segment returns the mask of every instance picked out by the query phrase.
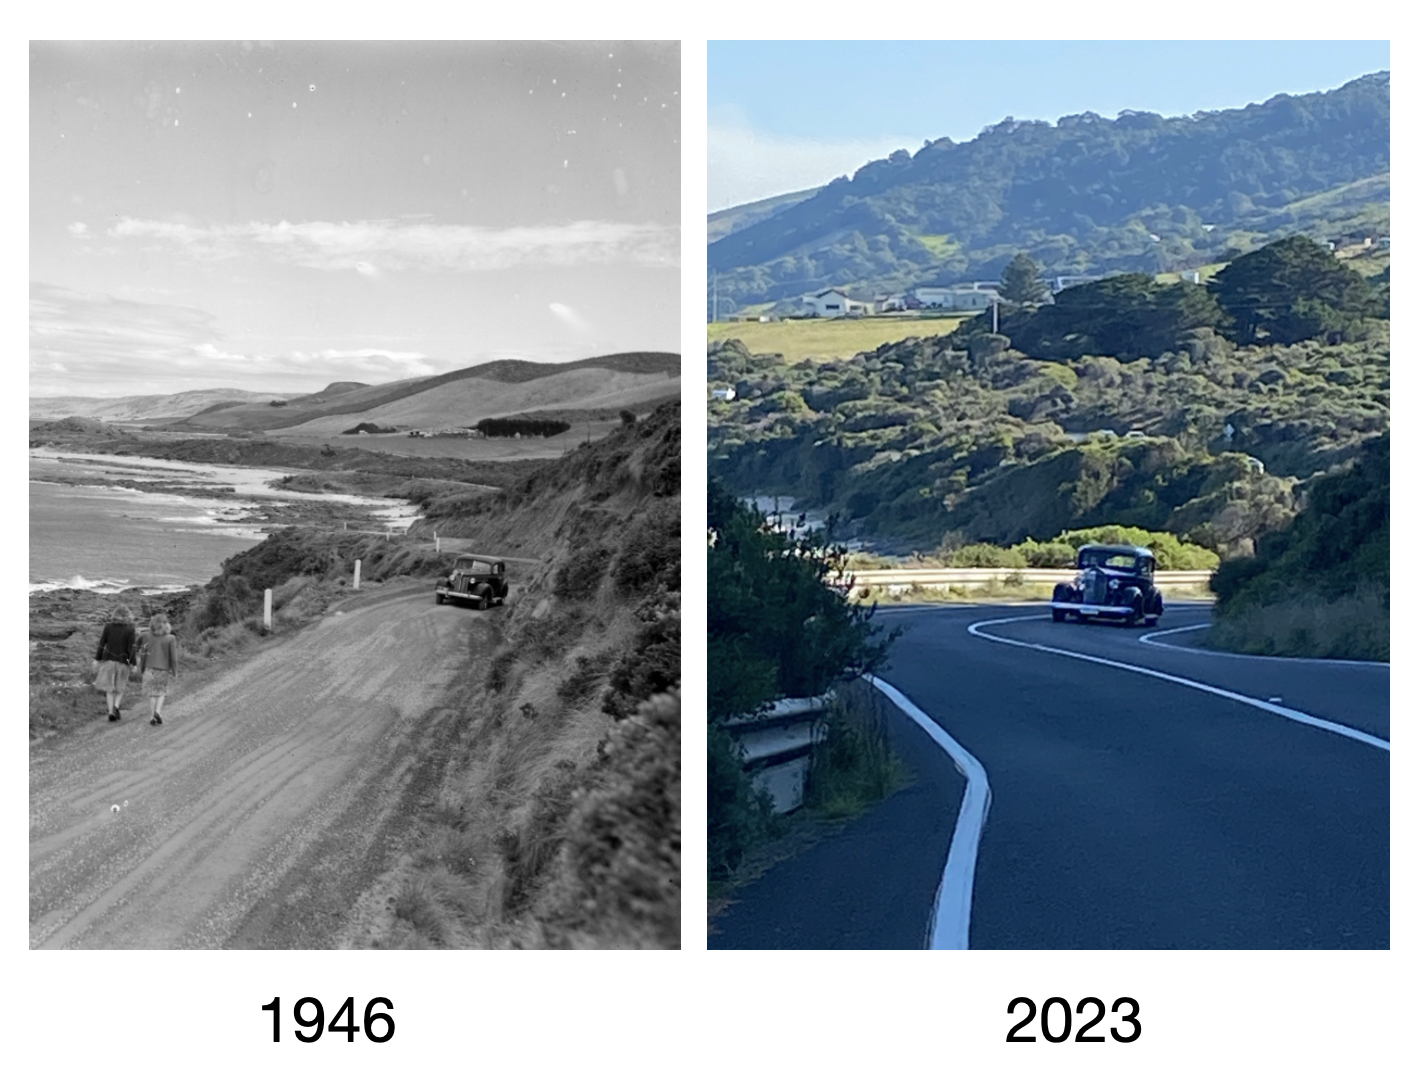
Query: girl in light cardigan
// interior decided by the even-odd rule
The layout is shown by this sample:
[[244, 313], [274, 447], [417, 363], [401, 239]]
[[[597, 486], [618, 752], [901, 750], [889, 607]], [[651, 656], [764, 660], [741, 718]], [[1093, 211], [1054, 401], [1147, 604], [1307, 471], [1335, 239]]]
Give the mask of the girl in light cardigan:
[[160, 613], [151, 617], [149, 634], [145, 641], [140, 659], [142, 671], [142, 693], [149, 698], [152, 717], [150, 725], [162, 725], [161, 711], [171, 683], [178, 675], [180, 649], [166, 614]]

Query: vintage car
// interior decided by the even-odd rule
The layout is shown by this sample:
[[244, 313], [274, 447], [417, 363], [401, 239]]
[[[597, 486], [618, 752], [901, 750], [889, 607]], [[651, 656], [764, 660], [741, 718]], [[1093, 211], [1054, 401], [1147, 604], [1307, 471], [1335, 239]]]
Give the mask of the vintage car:
[[463, 601], [483, 610], [494, 604], [503, 604], [508, 592], [505, 562], [499, 559], [468, 554], [457, 556], [451, 575], [440, 580], [436, 589], [436, 604], [442, 604], [448, 600]]
[[1080, 547], [1077, 560], [1079, 575], [1073, 582], [1056, 584], [1051, 606], [1053, 621], [1058, 622], [1097, 618], [1118, 620], [1131, 626], [1139, 624], [1155, 627], [1163, 612], [1163, 598], [1154, 583], [1155, 557], [1151, 550], [1138, 546], [1089, 544]]

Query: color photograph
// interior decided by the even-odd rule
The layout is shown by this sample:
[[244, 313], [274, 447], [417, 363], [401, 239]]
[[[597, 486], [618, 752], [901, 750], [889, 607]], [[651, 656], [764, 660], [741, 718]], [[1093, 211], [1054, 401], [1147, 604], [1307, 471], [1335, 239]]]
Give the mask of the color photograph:
[[[1390, 761], [1390, 43], [1380, 41], [712, 41], [708, 45], [707, 173], [708, 753], [708, 946], [713, 949], [1389, 949], [1391, 944]], [[1050, 1029], [1025, 996], [1028, 1030]]]

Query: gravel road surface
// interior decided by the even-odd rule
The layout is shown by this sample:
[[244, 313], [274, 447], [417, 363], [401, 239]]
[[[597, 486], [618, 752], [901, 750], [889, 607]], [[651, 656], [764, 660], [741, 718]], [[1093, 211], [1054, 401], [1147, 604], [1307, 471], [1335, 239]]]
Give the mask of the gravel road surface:
[[459, 607], [435, 605], [428, 589], [398, 597], [364, 596], [191, 691], [180, 677], [160, 727], [147, 724], [146, 702], [132, 689], [126, 700], [133, 708], [118, 725], [102, 723], [32, 753], [30, 780], [30, 941], [33, 948], [319, 948], [331, 946], [359, 895], [386, 869], [440, 770], [419, 756], [437, 753], [459, 720], [446, 695], [455, 673], [489, 646], [491, 618]]

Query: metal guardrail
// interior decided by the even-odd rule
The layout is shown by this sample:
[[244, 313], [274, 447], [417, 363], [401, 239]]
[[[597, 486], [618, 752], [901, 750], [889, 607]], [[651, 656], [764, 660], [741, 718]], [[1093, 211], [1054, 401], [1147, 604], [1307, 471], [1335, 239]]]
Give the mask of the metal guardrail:
[[828, 704], [829, 695], [810, 698], [781, 699], [763, 713], [731, 719], [725, 726], [739, 746], [744, 768], [750, 773], [754, 788], [765, 791], [770, 795], [774, 812], [783, 813], [799, 808], [804, 800], [806, 780], [810, 768], [812, 749], [825, 738], [826, 728], [822, 716]]
[[[846, 574], [853, 579], [852, 589], [894, 589], [906, 590], [913, 587], [985, 586], [992, 583], [1052, 584], [1074, 580], [1078, 573], [1076, 569], [1012, 568], [938, 568], [924, 569], [858, 570]], [[1197, 587], [1206, 584], [1212, 574], [1211, 570], [1157, 571], [1155, 578], [1156, 585], [1166, 590]]]

